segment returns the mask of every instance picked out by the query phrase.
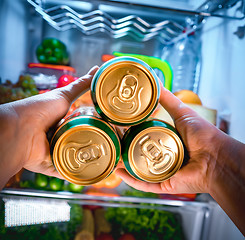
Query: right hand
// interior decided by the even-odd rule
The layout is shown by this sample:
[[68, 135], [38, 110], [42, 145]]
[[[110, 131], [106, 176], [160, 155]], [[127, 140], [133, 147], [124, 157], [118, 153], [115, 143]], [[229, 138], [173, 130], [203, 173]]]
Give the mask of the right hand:
[[224, 141], [226, 141], [228, 137], [213, 125], [202, 118], [193, 110], [182, 102], [169, 91], [162, 87], [161, 89], [160, 103], [169, 113], [173, 119], [177, 130], [181, 136], [184, 144], [188, 151], [190, 157], [187, 164], [183, 166], [176, 174], [166, 181], [159, 183], [149, 183], [138, 180], [129, 175], [121, 162], [118, 166], [116, 172], [127, 184], [139, 190], [160, 193], [168, 193], [172, 194], [183, 193], [194, 193], [209, 192], [211, 181], [213, 174], [216, 161], [218, 157], [219, 150]]

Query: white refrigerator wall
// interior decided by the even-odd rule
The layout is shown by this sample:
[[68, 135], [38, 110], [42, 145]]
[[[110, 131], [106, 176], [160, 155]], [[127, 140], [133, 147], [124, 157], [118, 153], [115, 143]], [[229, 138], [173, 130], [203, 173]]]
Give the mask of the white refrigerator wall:
[[240, 141], [245, 142], [245, 130], [244, 126], [245, 110], [244, 103], [245, 105], [245, 37], [239, 39], [237, 35], [233, 34], [238, 30], [238, 27], [245, 26], [245, 20], [228, 20], [217, 18], [209, 18], [204, 26], [202, 37], [202, 68], [199, 94], [205, 106], [219, 110], [218, 111], [218, 115], [229, 122], [230, 122], [230, 129], [229, 134], [233, 137]]
[[27, 38], [28, 34], [27, 21], [28, 21], [27, 17], [26, 0], [13, 0], [9, 1], [5, 0], [0, 0], [0, 76], [4, 83], [7, 79], [13, 82], [17, 82], [20, 72], [25, 69], [26, 60], [26, 56], [28, 39]]

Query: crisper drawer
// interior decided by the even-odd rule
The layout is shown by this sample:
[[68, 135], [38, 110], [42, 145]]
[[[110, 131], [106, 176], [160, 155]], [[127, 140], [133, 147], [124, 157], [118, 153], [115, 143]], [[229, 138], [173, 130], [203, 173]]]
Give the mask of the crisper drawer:
[[[126, 232], [134, 235], [138, 239], [142, 239], [141, 233], [147, 233], [148, 237], [143, 238], [146, 239], [184, 239], [188, 240], [207, 239], [211, 220], [212, 210], [216, 204], [210, 203], [191, 201], [169, 200], [156, 198], [124, 196], [111, 197], [105, 196], [96, 196], [66, 192], [55, 192], [35, 190], [5, 189], [0, 192], [3, 201], [1, 206], [1, 226], [4, 218], [3, 203], [5, 204], [5, 223], [13, 226], [17, 225], [34, 224], [43, 223], [42, 227], [39, 225], [31, 225], [33, 233], [35, 235], [35, 227], [39, 232], [41, 227], [44, 232], [49, 228], [53, 231], [55, 225], [61, 232], [69, 226], [69, 231], [74, 235], [69, 239], [72, 239], [83, 229], [90, 231], [88, 226], [85, 226], [81, 223], [87, 221], [94, 225], [90, 217], [87, 216], [87, 210], [93, 213], [94, 220], [96, 223], [96, 209], [103, 209], [105, 218], [110, 224], [109, 233], [117, 239]], [[11, 234], [16, 234], [16, 236], [21, 236], [22, 229], [28, 229], [24, 226], [22, 227], [10, 227], [4, 229]], [[58, 222], [60, 221], [66, 221], [66, 223], [44, 224], [46, 222]], [[101, 226], [95, 224], [95, 234]], [[71, 207], [71, 213], [69, 216], [67, 208]], [[77, 221], [75, 221], [74, 212], [77, 214]], [[3, 230], [0, 235], [5, 236]], [[53, 213], [57, 210], [56, 217]], [[42, 240], [41, 236], [37, 238]], [[60, 216], [61, 211], [63, 215]], [[145, 221], [145, 228], [143, 223]]]

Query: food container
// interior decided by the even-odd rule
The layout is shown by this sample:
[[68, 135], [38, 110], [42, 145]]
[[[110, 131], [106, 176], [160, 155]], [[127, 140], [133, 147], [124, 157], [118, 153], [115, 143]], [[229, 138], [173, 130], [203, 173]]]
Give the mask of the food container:
[[160, 88], [158, 78], [153, 69], [140, 59], [129, 57], [118, 57], [105, 62], [94, 76], [91, 86], [91, 93], [94, 104], [97, 111], [103, 118], [112, 123], [117, 125], [128, 126], [137, 124], [143, 121], [149, 117], [156, 107], [158, 103], [160, 94]]
[[67, 75], [73, 77], [75, 76], [76, 71], [73, 67], [69, 66], [57, 65], [38, 63], [29, 63], [28, 65], [28, 69], [26, 73], [26, 74], [31, 75], [34, 80], [36, 85], [39, 90], [52, 89], [56, 88], [59, 81], [60, 77]]
[[121, 148], [119, 139], [114, 129], [106, 122], [99, 118], [92, 116], [85, 116], [78, 112], [74, 112], [74, 114], [68, 117], [57, 129], [51, 141], [51, 154], [54, 166], [61, 175], [69, 182], [80, 185], [90, 185], [96, 183], [105, 178], [112, 172], [119, 160]]
[[160, 120], [155, 119], [151, 120], [148, 120], [138, 125], [129, 128], [123, 137], [122, 142], [122, 156], [125, 167], [129, 174], [138, 179], [148, 182], [157, 183], [168, 179], [176, 173], [180, 168], [183, 162], [184, 154], [184, 148], [182, 142], [177, 133], [174, 127]]

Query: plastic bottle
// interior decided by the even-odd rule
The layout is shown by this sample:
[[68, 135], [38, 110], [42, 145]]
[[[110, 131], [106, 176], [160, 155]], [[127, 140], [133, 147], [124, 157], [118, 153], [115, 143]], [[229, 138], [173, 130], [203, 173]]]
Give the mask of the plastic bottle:
[[167, 60], [172, 68], [173, 72], [173, 79], [172, 92], [184, 89], [191, 90], [197, 94], [200, 77], [201, 63], [201, 42], [197, 35], [192, 33], [191, 35], [187, 35], [182, 39], [173, 45], [167, 46], [163, 49], [162, 60]]

